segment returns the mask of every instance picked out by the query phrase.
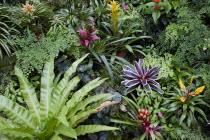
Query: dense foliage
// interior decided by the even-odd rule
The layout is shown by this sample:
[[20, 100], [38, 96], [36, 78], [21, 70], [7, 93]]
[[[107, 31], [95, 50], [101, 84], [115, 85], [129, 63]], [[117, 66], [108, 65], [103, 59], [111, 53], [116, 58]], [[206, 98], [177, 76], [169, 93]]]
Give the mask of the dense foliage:
[[118, 139], [151, 140], [170, 139], [209, 139], [209, 124], [210, 116], [209, 112], [210, 94], [210, 0], [117, 0], [0, 0], [0, 139], [12, 140], [19, 139], [40, 139], [44, 140], [91, 139], [107, 140]]

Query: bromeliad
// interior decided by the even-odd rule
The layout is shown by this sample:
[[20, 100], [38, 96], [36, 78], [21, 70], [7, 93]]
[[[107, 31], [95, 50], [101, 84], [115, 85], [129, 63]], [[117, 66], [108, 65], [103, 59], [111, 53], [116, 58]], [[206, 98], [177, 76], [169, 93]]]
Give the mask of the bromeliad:
[[164, 93], [160, 86], [158, 82], [156, 82], [157, 78], [158, 77], [156, 77], [159, 72], [159, 68], [158, 67], [154, 67], [150, 69], [146, 68], [142, 68], [141, 65], [143, 63], [143, 59], [140, 59], [139, 62], [136, 62], [135, 60], [134, 67], [135, 68], [132, 68], [128, 66], [124, 66], [122, 71], [125, 75], [122, 76], [125, 80], [120, 83], [125, 86], [128, 87], [127, 92], [130, 92], [136, 89], [136, 88], [141, 89], [145, 88], [150, 91], [154, 90], [162, 94], [163, 93]]
[[112, 25], [112, 29], [115, 35], [117, 34], [118, 19], [118, 18], [120, 14], [118, 9], [119, 7], [119, 3], [118, 5], [116, 1], [114, 1], [110, 4], [107, 5], [109, 5], [111, 9], [111, 13]]
[[27, 3], [24, 5], [22, 3], [23, 7], [22, 9], [23, 11], [21, 12], [25, 13], [30, 14], [36, 10], [36, 9], [33, 8], [34, 6]]
[[89, 25], [86, 25], [85, 27], [85, 31], [84, 31], [81, 29], [80, 28], [77, 32], [81, 35], [80, 36], [81, 41], [76, 41], [79, 43], [83, 44], [87, 47], [91, 41], [96, 40], [101, 38], [95, 35], [94, 34], [94, 33], [96, 29]]
[[202, 86], [196, 89], [194, 92], [190, 93], [189, 92], [190, 87], [191, 88], [193, 80], [193, 76], [190, 81], [190, 85], [188, 89], [187, 89], [180, 78], [179, 83], [179, 84], [181, 91], [183, 91], [186, 95], [186, 97], [182, 97], [178, 96], [177, 97], [181, 102], [185, 102], [190, 96], [194, 96], [198, 95], [204, 90], [205, 86]]

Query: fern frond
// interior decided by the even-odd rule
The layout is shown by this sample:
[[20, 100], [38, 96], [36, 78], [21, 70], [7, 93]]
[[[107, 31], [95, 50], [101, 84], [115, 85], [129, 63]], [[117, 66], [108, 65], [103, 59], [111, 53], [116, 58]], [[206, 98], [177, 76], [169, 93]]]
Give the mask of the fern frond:
[[18, 79], [20, 83], [20, 90], [24, 98], [24, 100], [28, 106], [29, 110], [36, 120], [38, 124], [41, 124], [41, 121], [39, 111], [40, 111], [39, 108], [39, 104], [36, 94], [35, 89], [29, 82], [25, 76], [24, 76], [22, 71], [19, 68], [15, 67], [15, 73], [18, 78]]
[[[53, 72], [54, 68], [54, 60], [53, 58], [49, 60], [44, 66], [43, 72], [42, 74], [41, 81], [40, 98], [40, 110], [41, 120], [44, 121], [50, 117], [52, 116], [49, 116], [51, 101], [51, 95], [53, 88], [54, 70]], [[54, 105], [57, 106], [59, 105]]]
[[106, 126], [100, 125], [81, 125], [77, 127], [76, 130], [77, 136], [84, 135], [88, 133], [93, 133], [101, 131], [106, 131], [115, 130], [119, 130], [119, 128]]
[[77, 135], [74, 129], [70, 127], [68, 127], [65, 125], [61, 123], [60, 125], [59, 123], [59, 126], [55, 128], [55, 133], [60, 134], [73, 138], [77, 139]]
[[84, 110], [87, 105], [93, 102], [96, 102], [101, 99], [107, 97], [112, 96], [112, 94], [97, 94], [99, 95], [91, 96], [80, 102], [68, 112], [70, 112], [70, 115], [68, 117], [70, 118], [75, 115], [75, 113], [81, 110]]
[[66, 71], [63, 78], [57, 85], [53, 91], [52, 99], [51, 102], [51, 106], [53, 106], [53, 108], [51, 108], [50, 112], [50, 116], [51, 115], [55, 114], [58, 110], [58, 106], [57, 106], [60, 102], [61, 94], [64, 89], [65, 89], [68, 84], [69, 79], [72, 74], [76, 72], [76, 69], [79, 64], [88, 56], [88, 54], [83, 57], [74, 62], [70, 68]]
[[[69, 111], [70, 109], [75, 105], [81, 101], [82, 101], [82, 100], [88, 93], [89, 92], [93, 89], [102, 84], [106, 79], [100, 80], [99, 79], [101, 78], [96, 78], [98, 79], [95, 79], [90, 82], [83, 87], [79, 90], [73, 94], [72, 98], [66, 103], [66, 105]], [[67, 115], [67, 117], [68, 119], [70, 115]]]
[[18, 139], [22, 138], [21, 139], [26, 138], [30, 140], [33, 139], [33, 135], [23, 132], [19, 131], [21, 130], [15, 129], [2, 129], [4, 130], [0, 130], [0, 133], [4, 134], [10, 137], [16, 138], [20, 138]]
[[78, 114], [71, 117], [69, 123], [70, 126], [74, 127], [76, 122], [81, 119], [84, 118], [88, 117], [91, 113], [92, 115], [92, 112], [96, 111], [96, 109], [89, 109], [86, 111], [82, 111], [78, 113]]
[[76, 77], [69, 81], [68, 85], [67, 86], [63, 91], [61, 96], [59, 105], [59, 109], [63, 106], [64, 106], [67, 100], [68, 100], [68, 96], [71, 90], [73, 90], [78, 83], [79, 83], [80, 79], [77, 75]]
[[23, 126], [30, 128], [35, 129], [36, 124], [34, 119], [32, 115], [29, 113], [30, 112], [18, 104], [9, 99], [5, 97], [0, 95], [0, 110], [5, 112], [7, 116], [8, 117], [15, 122], [21, 124]]

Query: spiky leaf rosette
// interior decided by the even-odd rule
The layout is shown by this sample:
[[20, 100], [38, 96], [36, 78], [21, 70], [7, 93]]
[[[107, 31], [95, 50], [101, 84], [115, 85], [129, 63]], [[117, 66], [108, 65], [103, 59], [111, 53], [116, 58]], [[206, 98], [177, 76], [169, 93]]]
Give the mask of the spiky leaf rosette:
[[125, 79], [125, 80], [121, 82], [121, 84], [129, 88], [127, 90], [128, 93], [132, 91], [137, 88], [140, 89], [146, 88], [146, 89], [150, 91], [154, 90], [160, 93], [161, 95], [163, 92], [163, 91], [160, 87], [159, 83], [157, 81], [156, 83], [157, 77], [155, 76], [157, 76], [159, 72], [159, 68], [158, 67], [154, 67], [150, 69], [146, 68], [142, 68], [141, 65], [144, 62], [143, 59], [140, 59], [139, 62], [135, 61], [134, 64], [134, 68], [132, 68], [128, 66], [124, 66], [122, 72], [126, 75], [122, 75], [122, 78]]

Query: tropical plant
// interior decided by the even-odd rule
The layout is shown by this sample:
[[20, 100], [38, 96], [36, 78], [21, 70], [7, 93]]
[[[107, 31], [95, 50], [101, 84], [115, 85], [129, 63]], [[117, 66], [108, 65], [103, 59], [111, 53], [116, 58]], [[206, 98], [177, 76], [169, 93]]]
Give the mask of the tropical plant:
[[[142, 96], [144, 96], [143, 94], [137, 98], [133, 97], [134, 101], [126, 97], [122, 96], [124, 100], [122, 101], [125, 101], [121, 104], [120, 108], [122, 112], [118, 112], [111, 120], [111, 122], [113, 122], [125, 125], [124, 127], [123, 127], [125, 131], [124, 133], [129, 133], [126, 131], [130, 131], [134, 133], [134, 140], [140, 140], [149, 139], [156, 140], [163, 139], [163, 136], [164, 132], [171, 130], [164, 124], [166, 122], [164, 113], [162, 113], [166, 110], [161, 107], [162, 108], [158, 108], [158, 104], [156, 107], [156, 103], [159, 104], [161, 103], [158, 100], [155, 104], [147, 104], [146, 108], [141, 108], [144, 102], [141, 102], [147, 99]], [[160, 95], [159, 93], [156, 97]]]
[[[176, 89], [176, 93], [172, 92], [167, 93], [165, 94], [171, 96], [168, 98], [164, 98], [165, 100], [166, 101], [162, 104], [165, 105], [168, 109], [168, 115], [171, 116], [172, 121], [177, 122], [181, 125], [186, 124], [184, 123], [185, 121], [188, 126], [195, 125], [199, 122], [197, 122], [197, 117], [195, 117], [195, 113], [197, 112], [201, 115], [202, 115], [204, 120], [206, 120], [206, 116], [205, 114], [200, 107], [200, 105], [205, 105], [209, 107], [209, 105], [205, 102], [203, 101], [203, 97], [205, 96], [199, 94], [204, 90], [204, 86], [197, 88], [193, 87], [193, 76], [190, 81], [190, 84], [188, 88], [186, 88], [181, 80], [179, 81], [180, 89]], [[192, 92], [191, 93], [192, 89], [196, 89], [194, 91]]]
[[12, 46], [16, 46], [20, 48], [20, 49], [15, 52], [16, 57], [17, 59], [16, 63], [18, 67], [22, 70], [25, 75], [30, 75], [32, 71], [34, 71], [40, 73], [42, 72], [42, 69], [47, 60], [52, 56], [56, 58], [61, 50], [62, 52], [66, 46], [73, 44], [68, 40], [72, 38], [71, 34], [73, 33], [67, 31], [63, 34], [59, 36], [46, 36], [45, 38], [44, 34], [40, 39], [35, 36], [33, 32], [27, 30], [23, 36], [12, 36], [10, 40], [6, 41]]
[[14, 6], [9, 9], [11, 9], [14, 11], [10, 13], [13, 18], [13, 22], [15, 22], [20, 25], [20, 26], [23, 30], [26, 28], [27, 28], [33, 31], [38, 35], [41, 34], [49, 29], [49, 23], [50, 19], [52, 19], [54, 14], [53, 13], [52, 9], [51, 9], [45, 4], [38, 1], [30, 1], [30, 3], [26, 2], [26, 4], [24, 5], [18, 6]]
[[125, 66], [124, 65], [122, 72], [126, 75], [124, 75], [121, 77], [125, 79], [125, 81], [122, 81], [121, 84], [126, 86], [127, 87], [128, 87], [127, 91], [128, 93], [136, 89], [136, 88], [140, 89], [144, 89], [145, 88], [150, 91], [154, 90], [162, 94], [163, 92], [163, 90], [158, 86], [160, 86], [158, 82], [156, 82], [157, 76], [159, 72], [159, 68], [158, 67], [154, 67], [150, 69], [146, 68], [142, 68], [141, 66], [144, 61], [143, 59], [139, 59], [139, 62], [135, 61], [133, 67]]
[[114, 1], [110, 4], [107, 5], [109, 5], [111, 9], [111, 13], [112, 25], [112, 29], [115, 36], [117, 35], [117, 31], [118, 21], [119, 14], [120, 15], [119, 11], [118, 7], [119, 9], [119, 3], [118, 5], [116, 1]]
[[88, 43], [94, 40], [100, 39], [100, 37], [98, 37], [95, 35], [94, 34], [94, 33], [96, 29], [89, 25], [86, 25], [85, 27], [85, 31], [84, 31], [81, 29], [80, 29], [77, 31], [80, 35], [81, 41], [78, 41], [78, 43], [84, 44], [86, 47], [90, 44]]
[[[155, 23], [157, 23], [157, 22], [161, 15], [161, 11], [163, 10], [167, 13], [165, 14], [169, 13], [172, 7], [170, 3], [168, 1], [164, 1], [164, 2], [160, 0], [155, 0], [152, 2], [150, 2], [145, 5], [150, 6], [150, 11], [152, 11], [152, 16]], [[151, 10], [152, 9], [154, 10]]]
[[14, 33], [18, 33], [18, 31], [14, 28], [14, 24], [11, 20], [10, 18], [11, 18], [8, 13], [9, 12], [9, 8], [7, 7], [3, 7], [5, 6], [0, 5], [0, 12], [1, 10], [0, 17], [0, 58], [2, 58], [4, 53], [4, 52], [8, 55], [10, 56], [12, 52], [11, 51], [11, 50], [15, 50], [15, 47], [9, 46], [11, 45], [6, 44], [6, 40], [10, 37], [10, 35]]
[[[119, 102], [110, 101], [106, 101], [114, 96], [111, 94], [100, 94], [93, 96], [87, 96], [90, 91], [105, 81], [107, 79], [100, 80], [98, 78], [90, 82], [86, 85], [77, 91], [72, 95], [72, 91], [77, 84], [79, 83], [80, 79], [77, 75], [70, 80], [70, 76], [72, 76], [76, 71], [76, 69], [80, 62], [88, 56], [86, 54], [85, 56], [73, 63], [71, 67], [66, 71], [62, 79], [59, 81], [59, 75], [54, 81], [54, 75], [53, 68], [54, 62], [51, 58], [45, 65], [42, 73], [40, 91], [36, 93], [35, 89], [24, 76], [22, 72], [19, 68], [15, 67], [15, 73], [17, 76], [20, 83], [20, 90], [24, 98], [27, 107], [24, 107], [3, 96], [0, 96], [0, 110], [3, 111], [7, 115], [8, 119], [1, 117], [0, 122], [0, 133], [4, 134], [13, 139], [17, 138], [26, 139], [32, 139], [34, 138], [44, 140], [60, 140], [65, 139], [65, 137], [77, 139], [78, 136], [83, 135], [87, 133], [92, 133], [100, 131], [117, 130], [117, 128], [113, 127], [98, 125], [78, 125], [83, 121], [88, 118], [88, 116], [101, 110], [105, 107]], [[72, 98], [68, 99], [69, 95]]]

